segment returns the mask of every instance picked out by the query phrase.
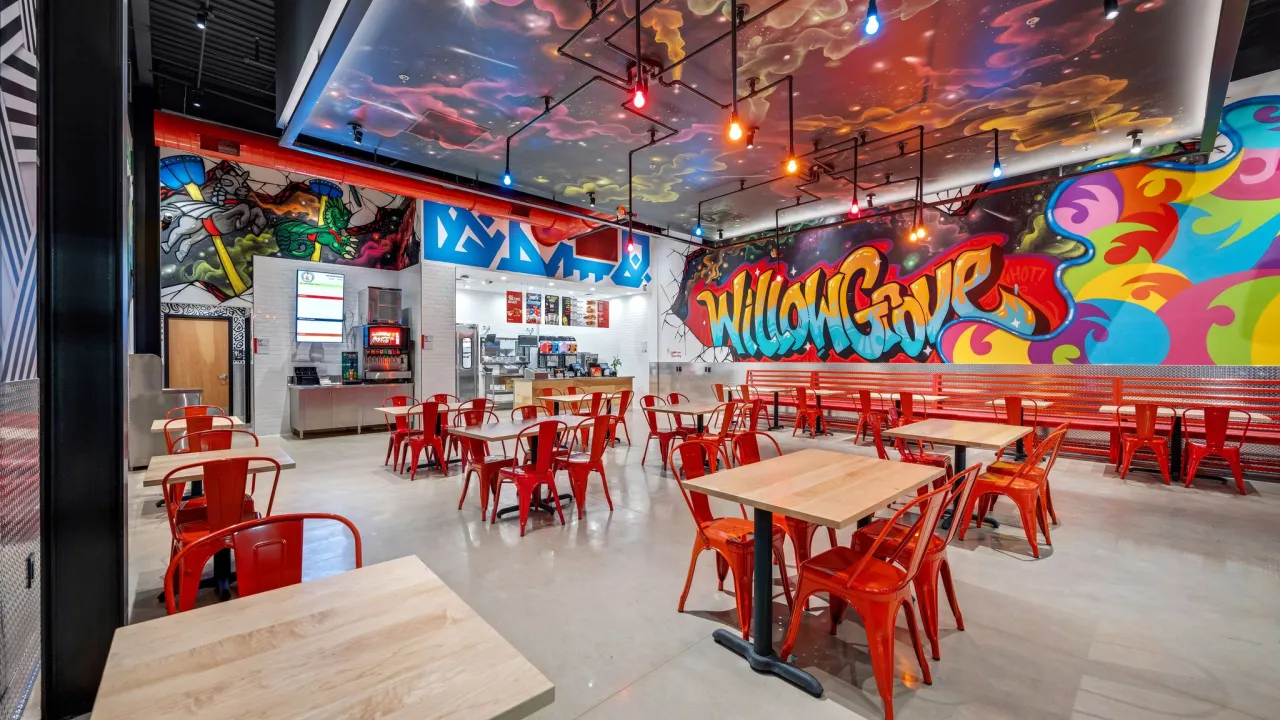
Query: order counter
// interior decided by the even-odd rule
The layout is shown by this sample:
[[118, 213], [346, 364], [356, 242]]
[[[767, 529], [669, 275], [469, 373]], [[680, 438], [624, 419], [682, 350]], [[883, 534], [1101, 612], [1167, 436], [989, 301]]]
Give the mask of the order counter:
[[624, 390], [633, 390], [631, 376], [621, 376], [617, 377], [583, 377], [533, 380], [518, 378], [512, 381], [515, 407], [534, 404], [537, 391], [546, 388], [553, 388], [557, 394], [565, 394], [568, 387], [578, 387], [583, 393], [596, 392], [612, 393]]
[[373, 383], [369, 384], [343, 384], [308, 386], [289, 385], [290, 427], [301, 438], [305, 437], [305, 432], [325, 431], [378, 426], [385, 428], [386, 416], [376, 409], [383, 406], [385, 398], [397, 395], [413, 395], [413, 383]]

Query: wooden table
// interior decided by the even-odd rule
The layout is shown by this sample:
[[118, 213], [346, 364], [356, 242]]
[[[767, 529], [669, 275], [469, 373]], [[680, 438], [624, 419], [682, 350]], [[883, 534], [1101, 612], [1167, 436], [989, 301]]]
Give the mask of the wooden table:
[[705, 416], [713, 413], [722, 404], [716, 403], [705, 403], [691, 402], [689, 403], [678, 403], [663, 405], [658, 405], [645, 409], [646, 412], [651, 411], [677, 415], [693, 415], [696, 419], [696, 429], [699, 434], [703, 433], [705, 429]]
[[[380, 407], [376, 409], [392, 417], [406, 417], [412, 415], [421, 415], [423, 411], [421, 403], [415, 405]], [[438, 403], [448, 412], [458, 411], [462, 407], [463, 403]]]
[[521, 718], [553, 703], [555, 686], [416, 557], [406, 557], [335, 575], [120, 628], [115, 633], [92, 714], [93, 720], [152, 718], [201, 718], [207, 720], [267, 717], [277, 720], [311, 718], [399, 718], [418, 720], [445, 718]]
[[720, 628], [713, 633], [715, 641], [745, 658], [755, 671], [775, 674], [817, 697], [824, 691], [817, 679], [774, 655], [772, 644], [772, 547], [765, 539], [772, 537], [773, 513], [839, 529], [868, 517], [892, 500], [944, 476], [945, 471], [939, 467], [889, 461], [819, 449], [808, 449], [684, 481], [685, 489], [754, 507], [754, 538], [753, 641], [749, 643], [736, 634]]
[[[151, 433], [164, 433], [166, 423], [173, 423], [168, 426], [171, 432], [186, 432], [186, 418], [174, 418], [169, 420], [162, 419], [154, 420], [151, 427]], [[214, 419], [213, 429], [239, 429], [245, 427], [245, 423], [237, 416], [231, 416], [211, 415]], [[231, 421], [229, 425], [224, 421]]]
[[[152, 487], [162, 485], [166, 474], [176, 468], [191, 464], [209, 461], [249, 457], [267, 457], [279, 462], [282, 469], [292, 469], [296, 467], [296, 463], [281, 447], [273, 445], [264, 445], [256, 447], [243, 447], [219, 450], [156, 456], [152, 457], [144, 475], [143, 487]], [[175, 474], [174, 478], [189, 482], [203, 481], [203, 466], [197, 466]], [[249, 473], [274, 471], [275, 465], [261, 461], [248, 464]]]
[[1000, 423], [951, 420], [933, 418], [886, 430], [883, 434], [888, 437], [953, 445], [955, 455], [954, 470], [961, 473], [967, 466], [966, 449], [970, 447], [992, 450], [999, 450], [1009, 446], [1032, 432], [1032, 428]]
[[[516, 438], [525, 430], [541, 423], [553, 420], [563, 422], [571, 429], [581, 422], [593, 419], [573, 414], [561, 414], [550, 416], [543, 416], [530, 420], [509, 421], [451, 428], [450, 434], [487, 441], [502, 441]], [[557, 513], [555, 506], [544, 499], [535, 496], [532, 507], [543, 510], [551, 514]], [[536, 457], [538, 450], [538, 441], [536, 437], [530, 437], [529, 455]], [[497, 515], [502, 516], [519, 510], [519, 504], [499, 509]], [[573, 498], [572, 494], [562, 493], [558, 496], [562, 502], [571, 502]]]
[[780, 396], [783, 392], [790, 394], [794, 392], [794, 388], [790, 387], [772, 386], [749, 386], [752, 391], [770, 393], [773, 395], [773, 424], [767, 429], [772, 430], [777, 430], [782, 428], [779, 420]]

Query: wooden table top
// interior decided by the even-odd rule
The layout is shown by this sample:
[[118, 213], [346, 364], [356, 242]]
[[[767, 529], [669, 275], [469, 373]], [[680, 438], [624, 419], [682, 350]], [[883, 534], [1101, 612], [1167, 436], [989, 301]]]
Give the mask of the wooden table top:
[[887, 437], [930, 442], [992, 450], [997, 450], [1009, 446], [1033, 431], [1030, 427], [1009, 425], [1001, 423], [948, 420], [934, 418], [883, 431]]
[[[1244, 422], [1250, 415], [1253, 422], [1269, 422], [1272, 418], [1260, 413], [1251, 413], [1247, 415], [1241, 411], [1231, 410], [1229, 414], [1231, 422]], [[1135, 405], [1105, 405], [1100, 407], [1100, 412], [1106, 414], [1113, 415], [1117, 413], [1124, 415], [1135, 415]], [[1174, 416], [1176, 411], [1180, 412], [1182, 408], [1176, 405], [1159, 405], [1157, 411], [1157, 417], [1170, 418]], [[1193, 419], [1201, 420], [1205, 417], [1203, 409], [1193, 409], [1186, 410], [1186, 417]]]
[[[1023, 405], [1032, 405], [1039, 410], [1047, 409], [1053, 405], [1053, 401], [1037, 399], [1022, 398]], [[1003, 407], [1006, 403], [1003, 397], [988, 401], [990, 404], [999, 407]]]
[[939, 467], [884, 460], [820, 449], [807, 449], [685, 481], [685, 488], [712, 496], [833, 528], [844, 528], [882, 508], [891, 501], [944, 475], [946, 471]]
[[441, 718], [523, 718], [554, 701], [554, 685], [418, 559], [410, 556], [117, 629], [93, 709], [92, 720], [156, 717], [217, 719], [262, 718], [370, 718], [426, 720]]
[[[566, 395], [560, 395], [544, 396], [533, 398], [537, 401], [549, 401], [562, 404], [569, 403], [576, 403], [590, 400], [591, 394], [582, 393], [584, 394]], [[612, 393], [602, 392], [603, 399], [607, 399]]]
[[[154, 420], [151, 429], [151, 433], [163, 433], [167, 422], [173, 422], [168, 427], [171, 432], [185, 432], [186, 424], [186, 418], [174, 418], [170, 420], [160, 419]], [[237, 429], [245, 427], [244, 423], [238, 416], [223, 416], [213, 415], [214, 419], [213, 429]], [[228, 426], [226, 421], [230, 421], [230, 426]]]
[[553, 420], [559, 420], [572, 428], [584, 420], [590, 420], [594, 418], [571, 414], [560, 414], [549, 416], [543, 416], [533, 420], [511, 421], [504, 421], [468, 427], [449, 427], [449, 434], [489, 441], [498, 441], [516, 438], [521, 432], [542, 422]]
[[794, 387], [770, 386], [763, 386], [749, 385], [749, 390], [773, 394], [790, 393], [794, 391]]
[[[210, 460], [229, 459], [243, 457], [268, 457], [280, 463], [282, 469], [291, 469], [296, 467], [296, 463], [281, 447], [273, 445], [264, 445], [257, 447], [238, 447], [227, 450], [219, 450], [156, 456], [152, 457], [144, 475], [143, 486], [149, 487], [162, 485], [165, 475], [170, 471], [181, 466]], [[173, 477], [188, 481], [202, 480], [203, 476], [203, 467], [193, 467]], [[274, 466], [265, 462], [254, 462], [249, 465], [249, 473], [274, 471]]]
[[692, 402], [688, 403], [680, 403], [663, 405], [659, 405], [649, 408], [644, 408], [644, 411], [652, 411], [671, 414], [682, 415], [708, 415], [713, 413], [723, 403], [707, 403]]

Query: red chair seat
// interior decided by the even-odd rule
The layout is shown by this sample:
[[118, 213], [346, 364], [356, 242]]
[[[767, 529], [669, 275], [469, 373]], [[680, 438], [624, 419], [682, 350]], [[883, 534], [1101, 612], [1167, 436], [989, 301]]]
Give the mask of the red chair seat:
[[[725, 517], [715, 519], [701, 525], [701, 531], [713, 540], [719, 539], [729, 543], [751, 543], [754, 539], [754, 521], [740, 518]], [[782, 529], [775, 526], [773, 530], [773, 535], [780, 540], [784, 535]]]
[[[190, 498], [180, 503], [176, 513], [176, 521], [179, 526], [203, 520], [206, 512], [207, 499], [204, 495]], [[251, 495], [245, 493], [242, 508], [242, 514], [247, 514], [253, 517], [257, 516], [255, 512], [253, 499]]]
[[[848, 547], [838, 546], [812, 557], [806, 564], [804, 570], [842, 581], [848, 580], [848, 575], [864, 556]], [[873, 557], [858, 576], [858, 587], [870, 592], [898, 587], [903, 584], [907, 576], [906, 572], [895, 565]]]
[[[910, 528], [899, 523], [894, 523], [881, 547], [881, 552], [889, 555], [893, 554], [905, 539], [907, 543], [906, 553], [913, 552], [916, 541], [915, 537], [906, 537], [907, 532]], [[857, 529], [857, 533], [862, 535], [869, 539], [868, 546], [891, 524], [888, 519], [877, 519], [865, 526]], [[931, 537], [929, 550], [935, 552], [941, 550], [945, 545], [944, 539], [935, 535]]]
[[[177, 532], [180, 542], [184, 544], [197, 540], [211, 533], [211, 531], [208, 521], [204, 519], [198, 519], [177, 526]], [[242, 512], [240, 522], [244, 522], [252, 520], [258, 519], [258, 515], [255, 511], [246, 513]]]

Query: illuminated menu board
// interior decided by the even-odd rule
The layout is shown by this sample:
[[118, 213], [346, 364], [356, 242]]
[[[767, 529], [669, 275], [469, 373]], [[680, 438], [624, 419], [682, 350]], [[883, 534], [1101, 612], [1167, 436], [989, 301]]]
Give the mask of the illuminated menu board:
[[299, 270], [297, 275], [296, 298], [296, 342], [342, 343], [343, 339], [344, 322], [343, 295], [345, 278], [341, 274]]

